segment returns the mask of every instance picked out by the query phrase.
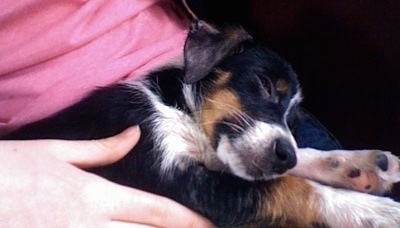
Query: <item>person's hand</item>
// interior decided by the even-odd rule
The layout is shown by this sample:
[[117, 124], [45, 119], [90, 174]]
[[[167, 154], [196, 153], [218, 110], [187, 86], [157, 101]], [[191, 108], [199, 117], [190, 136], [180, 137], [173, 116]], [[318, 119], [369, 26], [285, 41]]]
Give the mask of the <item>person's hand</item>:
[[210, 227], [211, 223], [197, 214], [177, 203], [166, 198], [116, 184], [102, 178], [79, 169], [72, 165], [88, 168], [113, 163], [125, 155], [136, 143], [140, 134], [138, 127], [131, 127], [120, 134], [106, 139], [86, 141], [40, 140], [18, 141], [0, 141], [0, 225], [7, 227]]

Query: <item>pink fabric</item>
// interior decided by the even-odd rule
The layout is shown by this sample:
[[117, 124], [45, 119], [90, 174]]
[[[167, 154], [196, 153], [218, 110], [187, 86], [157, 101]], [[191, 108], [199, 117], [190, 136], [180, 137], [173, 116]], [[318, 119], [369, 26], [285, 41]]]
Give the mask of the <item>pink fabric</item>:
[[96, 87], [103, 86], [127, 79], [133, 79], [169, 60], [181, 55], [188, 27], [178, 16], [171, 2], [163, 0], [30, 0], [1, 0], [0, 6], [0, 135], [7, 133], [23, 125], [50, 115], [59, 110], [72, 104]]

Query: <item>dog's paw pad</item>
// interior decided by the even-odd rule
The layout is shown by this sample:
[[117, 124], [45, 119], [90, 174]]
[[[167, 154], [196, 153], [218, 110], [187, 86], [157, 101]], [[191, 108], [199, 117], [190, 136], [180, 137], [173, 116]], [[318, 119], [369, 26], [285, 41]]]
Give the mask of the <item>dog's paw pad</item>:
[[334, 169], [339, 168], [340, 164], [340, 162], [338, 160], [331, 157], [327, 157], [329, 158], [327, 159], [330, 166], [330, 167]]
[[385, 153], [379, 153], [376, 157], [376, 165], [383, 171], [388, 171], [389, 165], [389, 160]]
[[360, 177], [361, 175], [361, 170], [357, 168], [355, 168], [351, 170], [350, 171], [347, 175], [348, 177], [353, 178]]
[[379, 184], [380, 185], [378, 176], [373, 172], [367, 172], [356, 168], [351, 170], [350, 170], [348, 174], [347, 175], [349, 178], [348, 182], [349, 182], [352, 189], [358, 191], [367, 193], [371, 193], [375, 191], [379, 188]]

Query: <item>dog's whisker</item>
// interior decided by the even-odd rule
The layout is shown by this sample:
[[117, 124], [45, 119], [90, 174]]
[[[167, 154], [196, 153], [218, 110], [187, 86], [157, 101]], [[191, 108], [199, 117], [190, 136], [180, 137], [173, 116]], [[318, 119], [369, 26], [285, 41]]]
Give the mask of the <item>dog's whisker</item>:
[[212, 103], [214, 103], [220, 105], [225, 108], [226, 107], [227, 109], [228, 107], [230, 111], [235, 110], [237, 110], [237, 107], [226, 103], [225, 102], [221, 102], [217, 100], [209, 98], [206, 98], [206, 100]]
[[230, 122], [224, 121], [220, 123], [227, 125], [236, 130], [239, 132], [242, 132], [246, 130], [245, 128], [241, 126]]
[[249, 115], [243, 112], [238, 112], [237, 115], [235, 115], [236, 118], [240, 118], [238, 120], [246, 126], [251, 126], [252, 118], [248, 116]]
[[[230, 115], [238, 118], [248, 125], [250, 125], [250, 124], [249, 120], [253, 119], [246, 113], [234, 106], [227, 104], [224, 102], [222, 102], [208, 98], [206, 99], [209, 101], [215, 103], [226, 109], [224, 110], [229, 110]], [[207, 109], [203, 109], [206, 110], [215, 110], [211, 108]], [[201, 110], [198, 110], [198, 112], [201, 112]]]
[[[234, 123], [229, 122], [225, 121], [221, 121], [223, 122], [219, 122], [219, 123], [227, 125], [231, 127], [237, 131], [238, 132], [244, 132], [246, 129], [243, 127]], [[211, 121], [207, 122], [201, 123], [202, 126], [211, 125], [215, 124], [217, 122], [215, 121]]]

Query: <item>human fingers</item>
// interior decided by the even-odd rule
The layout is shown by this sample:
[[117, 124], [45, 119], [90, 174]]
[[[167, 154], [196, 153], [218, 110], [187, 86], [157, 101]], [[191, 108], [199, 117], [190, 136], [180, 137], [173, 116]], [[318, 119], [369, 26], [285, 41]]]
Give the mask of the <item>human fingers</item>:
[[111, 217], [113, 221], [118, 222], [134, 223], [152, 227], [180, 227], [184, 228], [207, 227], [213, 227], [209, 221], [198, 214], [175, 202], [167, 198], [139, 190], [125, 187], [115, 184], [113, 187], [115, 190], [111, 198], [109, 196], [109, 202]]
[[103, 139], [93, 140], [57, 140], [53, 139], [35, 140], [10, 140], [0, 141], [0, 146], [1, 150], [18, 152], [16, 151], [29, 151], [33, 153], [37, 152], [44, 153], [54, 156], [59, 160], [68, 162], [82, 168], [87, 168], [91, 167], [108, 165], [120, 159], [130, 151], [138, 141], [140, 136], [140, 130], [138, 126], [134, 126], [129, 128], [117, 135]]

